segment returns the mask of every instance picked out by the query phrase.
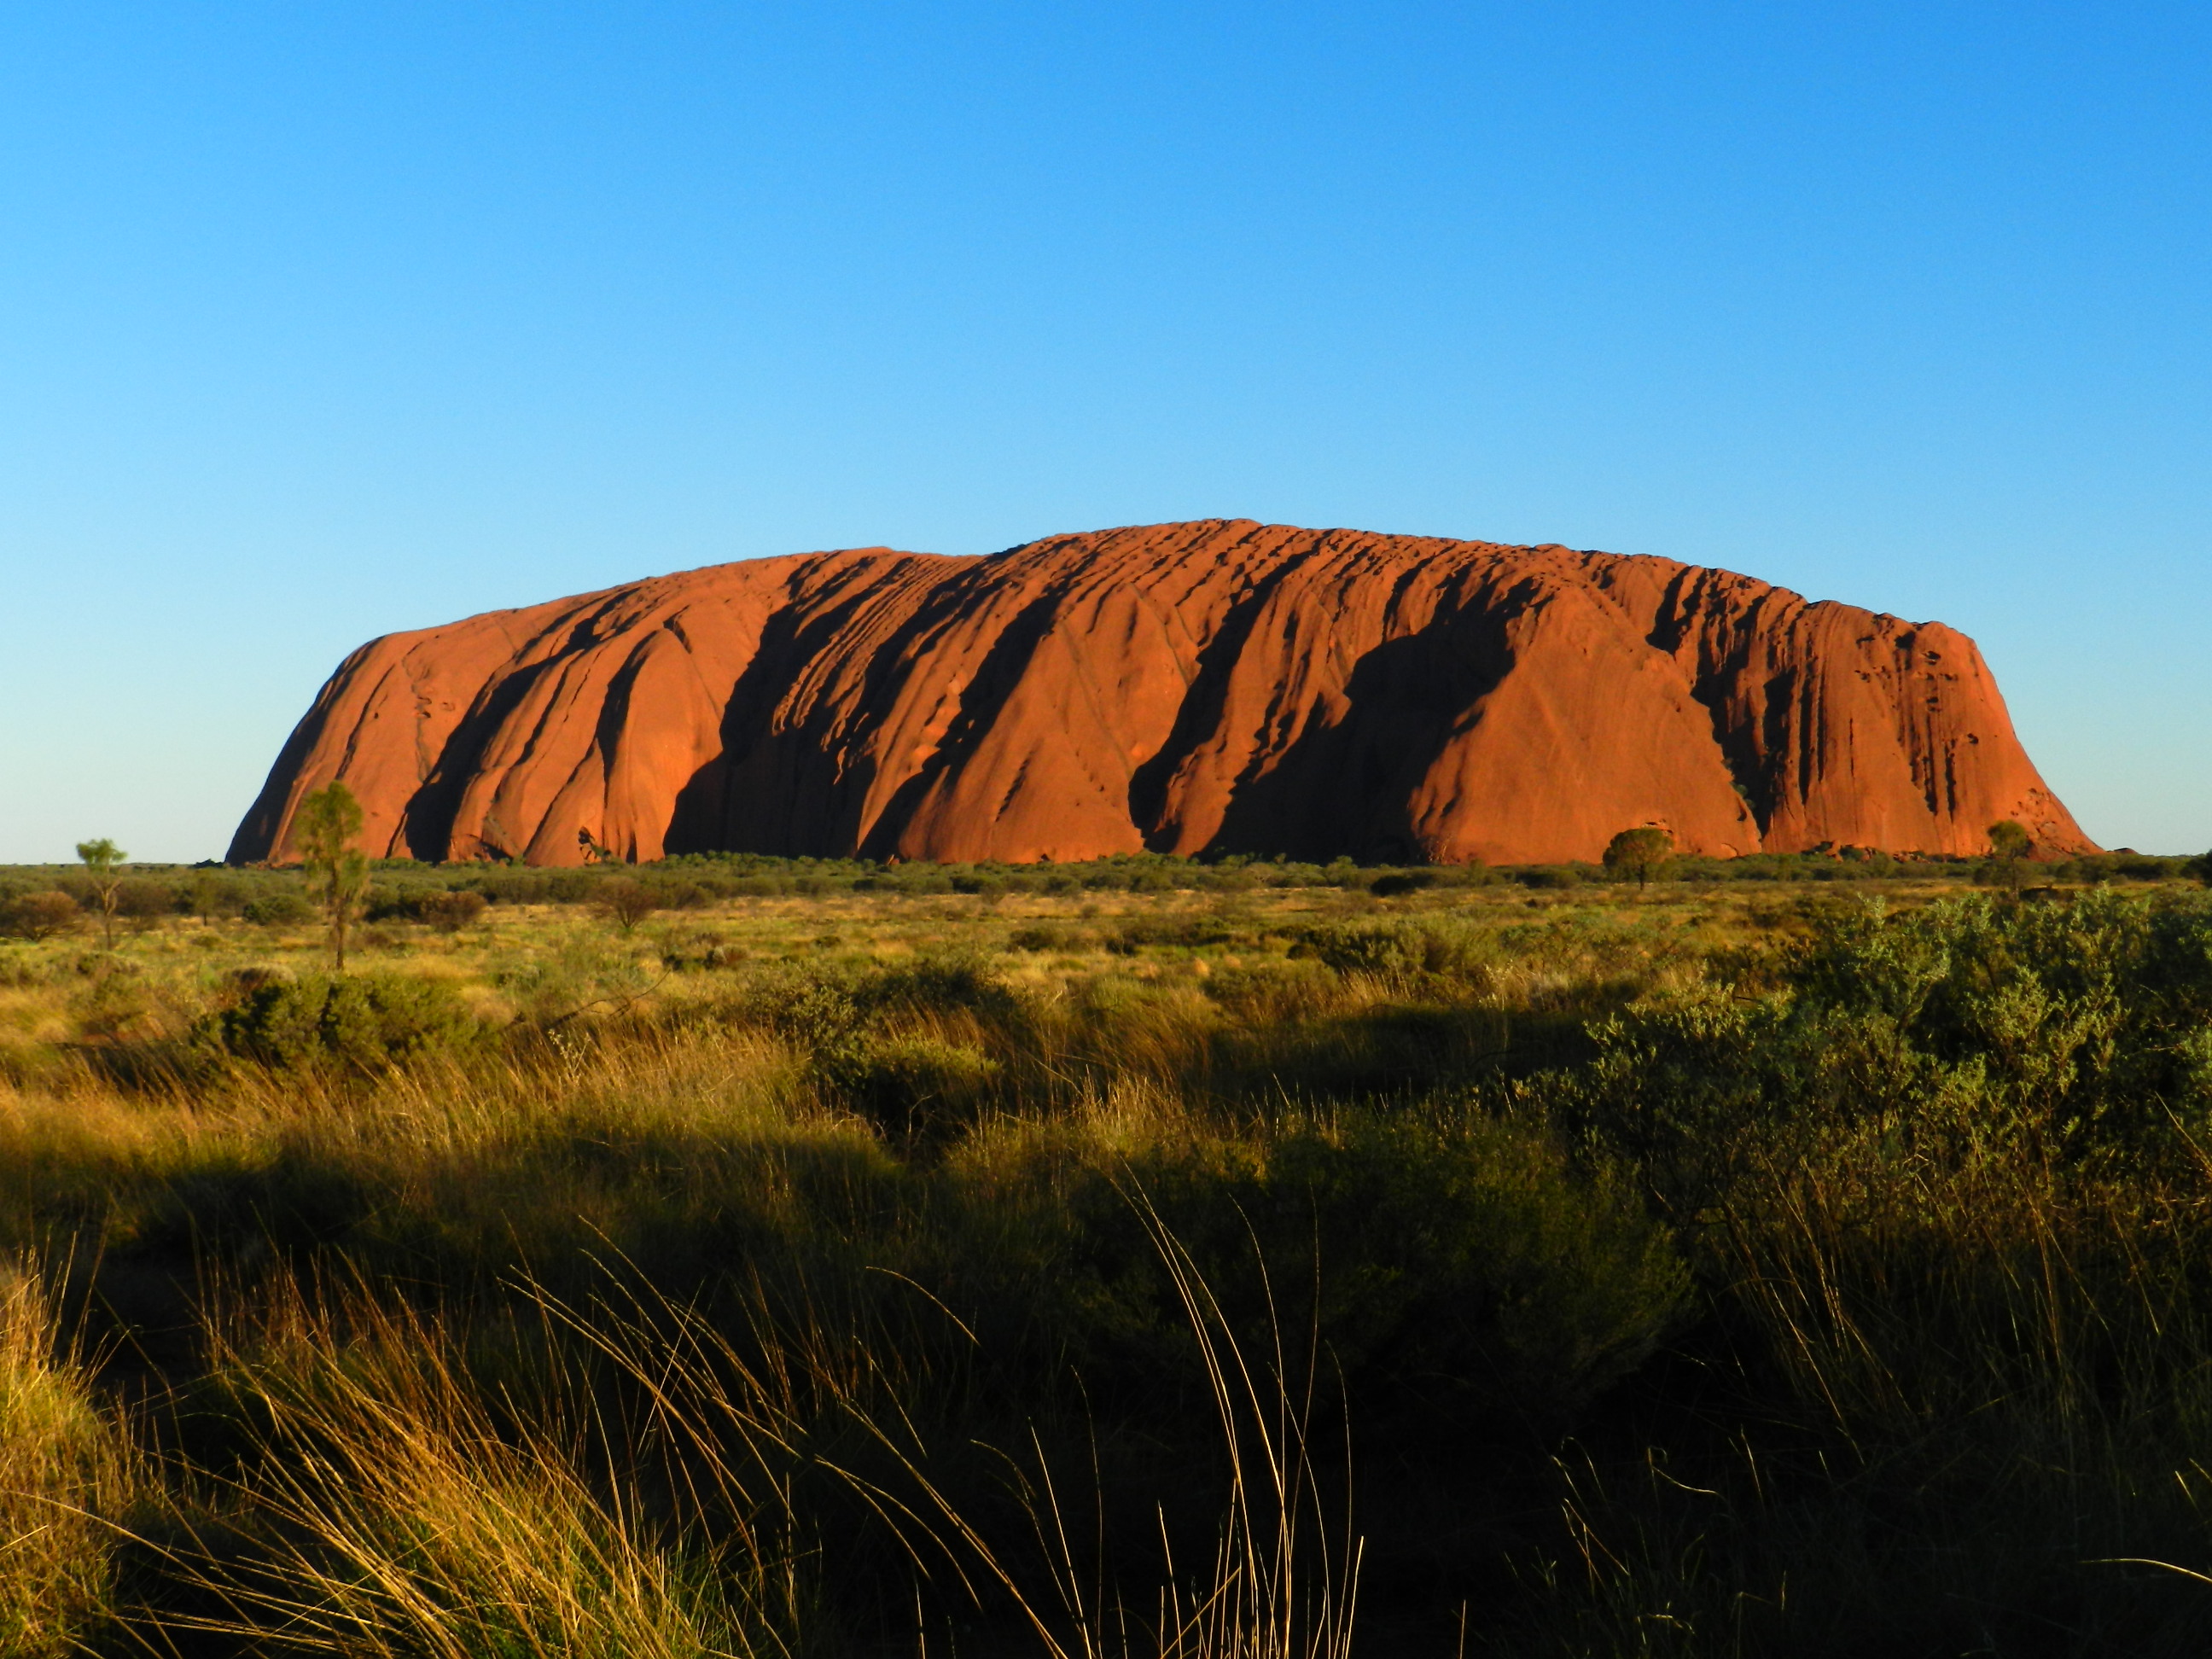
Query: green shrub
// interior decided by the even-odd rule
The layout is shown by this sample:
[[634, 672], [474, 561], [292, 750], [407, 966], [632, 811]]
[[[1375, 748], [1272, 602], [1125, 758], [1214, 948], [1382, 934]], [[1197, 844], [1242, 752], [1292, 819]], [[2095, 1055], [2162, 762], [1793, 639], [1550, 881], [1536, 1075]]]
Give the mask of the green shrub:
[[1399, 896], [1437, 885], [1439, 879], [1435, 872], [1425, 870], [1389, 872], [1377, 877], [1370, 884], [1369, 891], [1378, 897]]
[[1574, 888], [1582, 884], [1583, 872], [1574, 866], [1527, 866], [1512, 872], [1512, 878], [1525, 886], [1534, 889], [1560, 890]]
[[158, 1008], [155, 993], [135, 967], [110, 967], [97, 974], [71, 1000], [71, 1011], [82, 1036], [113, 1041], [138, 1034], [152, 1022]]
[[314, 921], [317, 914], [313, 906], [301, 895], [286, 888], [256, 895], [244, 904], [241, 913], [246, 920], [257, 925], [272, 927], [297, 926]]
[[423, 923], [441, 932], [453, 933], [479, 920], [489, 902], [475, 889], [428, 885], [416, 885], [396, 889], [379, 889], [373, 894], [364, 914], [368, 921], [403, 920]]
[[493, 904], [509, 905], [586, 902], [591, 899], [605, 876], [593, 870], [540, 870], [497, 869], [471, 878], [468, 885]]
[[894, 1139], [913, 1143], [944, 1143], [974, 1124], [983, 1113], [1002, 1074], [1000, 1063], [974, 1047], [926, 1034], [868, 1038], [835, 1054], [824, 1073], [842, 1100]]
[[227, 873], [204, 871], [195, 873], [185, 890], [185, 904], [190, 913], [208, 922], [218, 916], [240, 915], [250, 896], [246, 882]]
[[381, 975], [317, 976], [294, 981], [271, 980], [253, 986], [239, 1006], [213, 1017], [204, 1032], [227, 1053], [273, 1066], [298, 1070], [331, 1063], [375, 1070], [407, 1057], [459, 1044], [472, 1035], [476, 1026], [453, 988], [444, 981]]
[[679, 879], [658, 881], [653, 884], [650, 890], [662, 908], [675, 910], [693, 910], [703, 908], [711, 902], [713, 896], [705, 885], [696, 881]]
[[816, 1081], [830, 1097], [860, 1112], [894, 1137], [935, 1142], [973, 1119], [1000, 1075], [1000, 1062], [972, 1045], [941, 1034], [939, 1021], [1012, 1032], [1027, 1018], [1021, 999], [978, 957], [945, 953], [900, 964], [861, 966], [819, 961], [775, 964], [750, 975], [737, 1006], [741, 1018], [768, 1027], [806, 1057]]
[[51, 890], [27, 893], [0, 900], [0, 936], [36, 941], [46, 939], [73, 927], [82, 917], [80, 905], [64, 891]]
[[116, 896], [117, 915], [142, 927], [149, 926], [159, 918], [177, 912], [180, 895], [176, 888], [168, 883], [144, 878], [131, 878], [118, 884]]
[[905, 963], [869, 968], [854, 980], [854, 994], [860, 1007], [872, 1014], [895, 1012], [915, 1014], [957, 1011], [1002, 1024], [1018, 1019], [1022, 1011], [1019, 997], [997, 975], [985, 957], [969, 952], [947, 951], [921, 956]]
[[[1199, 1354], [1155, 1234], [1171, 1239], [1219, 1303], [1245, 1353], [1270, 1366], [1285, 1348], [1301, 1370], [1313, 1353], [1325, 1374], [1311, 1380], [1327, 1392], [1337, 1378], [1365, 1410], [1384, 1415], [1416, 1408], [1437, 1425], [1481, 1436], [1564, 1421], [1576, 1407], [1641, 1363], [1680, 1320], [1690, 1282], [1685, 1267], [1624, 1182], [1605, 1170], [1580, 1172], [1542, 1132], [1481, 1120], [1443, 1126], [1357, 1116], [1331, 1127], [1294, 1127], [1266, 1139], [1172, 1141], [1055, 1178], [1071, 1193], [1062, 1233], [1042, 1269], [1058, 1305], [1042, 1310], [1103, 1381], [1153, 1393], [1171, 1380], [1193, 1395], [1202, 1386]], [[1040, 1184], [1047, 1173], [1031, 1166], [1023, 1178]], [[994, 1186], [991, 1200], [1020, 1202]]]
[[1877, 1133], [1891, 1136], [1899, 1155], [1955, 1165], [2021, 1153], [2068, 1163], [2196, 1158], [2189, 1141], [2212, 1132], [2212, 1077], [2202, 1062], [2212, 1020], [2212, 901], [2199, 896], [2160, 902], [2099, 890], [2063, 903], [2024, 906], [1976, 896], [1892, 916], [1875, 904], [1814, 915], [1810, 937], [1785, 967], [1782, 994], [1744, 1000], [1724, 991], [1626, 1012], [1595, 1029], [1595, 1063], [1533, 1086], [1554, 1112], [1648, 1166], [1661, 1188], [1692, 1209], [1726, 1186], [1743, 1165], [1806, 1156], [1821, 1139]]
[[465, 890], [447, 890], [424, 895], [414, 906], [416, 918], [441, 933], [453, 933], [477, 921], [486, 908], [486, 900], [479, 893]]
[[1486, 988], [1492, 952], [1489, 943], [1479, 933], [1450, 925], [1413, 921], [1395, 921], [1370, 923], [1322, 923], [1301, 930], [1291, 954], [1294, 959], [1312, 957], [1340, 974], [1362, 974], [1401, 981], [1424, 978], [1456, 981], [1477, 988]]
[[1199, 912], [1141, 915], [1123, 918], [1104, 940], [1105, 949], [1118, 955], [1133, 955], [1148, 946], [1192, 949], [1257, 941], [1258, 929], [1254, 921], [1231, 913]]
[[500, 990], [514, 1000], [523, 1017], [542, 1025], [556, 1024], [595, 1007], [626, 1002], [647, 992], [651, 981], [634, 953], [588, 933], [578, 933], [557, 938], [551, 945], [501, 971], [495, 981]]
[[662, 907], [662, 895], [656, 887], [625, 878], [614, 878], [599, 884], [592, 901], [593, 910], [614, 923], [625, 936], [632, 932], [637, 925]]
[[1285, 962], [1264, 962], [1213, 970], [1205, 981], [1204, 994], [1237, 1020], [1255, 1028], [1271, 1028], [1315, 1018], [1327, 1011], [1339, 995], [1335, 977], [1318, 961], [1296, 959]]
[[1091, 948], [1097, 943], [1096, 937], [1081, 929], [1051, 922], [1039, 922], [1014, 929], [1008, 937], [1008, 946], [1012, 951], [1037, 953], [1076, 951]]

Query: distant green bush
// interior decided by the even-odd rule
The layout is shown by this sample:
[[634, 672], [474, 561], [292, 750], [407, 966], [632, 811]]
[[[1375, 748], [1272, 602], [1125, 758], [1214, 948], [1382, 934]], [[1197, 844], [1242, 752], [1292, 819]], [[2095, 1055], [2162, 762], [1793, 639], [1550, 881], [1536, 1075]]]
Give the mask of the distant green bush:
[[442, 932], [454, 932], [477, 921], [487, 907], [487, 900], [477, 890], [440, 885], [413, 884], [397, 888], [381, 888], [373, 891], [365, 911], [366, 919], [372, 921], [402, 920], [422, 923]]
[[1232, 914], [1200, 912], [1131, 915], [1122, 920], [1103, 940], [1107, 950], [1115, 954], [1133, 955], [1147, 947], [1195, 948], [1256, 942], [1260, 933], [1259, 924], [1252, 918]]
[[451, 890], [425, 895], [415, 907], [416, 918], [441, 933], [454, 933], [477, 921], [487, 906], [482, 894], [465, 890]]
[[178, 910], [181, 895], [173, 884], [146, 878], [129, 878], [118, 884], [116, 894], [116, 914], [122, 919], [144, 927]]
[[1369, 890], [1377, 897], [1399, 896], [1437, 885], [1439, 878], [1436, 872], [1425, 870], [1389, 872], [1376, 878], [1370, 884]]
[[1326, 923], [1310, 926], [1298, 932], [1291, 952], [1292, 959], [1314, 958], [1340, 974], [1364, 974], [1402, 981], [1419, 978], [1442, 978], [1477, 984], [1486, 982], [1493, 949], [1480, 933], [1439, 922], [1408, 920], [1361, 923]]
[[510, 905], [588, 902], [600, 881], [610, 878], [593, 869], [547, 870], [498, 868], [471, 875], [465, 884], [492, 904]]
[[0, 898], [0, 937], [40, 941], [52, 937], [76, 926], [82, 917], [81, 907], [69, 894], [56, 890], [15, 894]]
[[1008, 948], [1018, 951], [1040, 953], [1079, 951], [1095, 947], [1099, 940], [1085, 930], [1053, 922], [1039, 922], [1016, 928], [1008, 935]]
[[660, 908], [673, 910], [692, 910], [701, 908], [711, 902], [714, 896], [705, 884], [696, 880], [661, 878], [648, 884]]
[[246, 921], [264, 927], [292, 927], [311, 922], [316, 919], [316, 909], [303, 896], [288, 888], [258, 894], [245, 902], [241, 911]]
[[1574, 866], [1523, 866], [1512, 872], [1513, 879], [1528, 888], [1559, 890], [1581, 886], [1583, 878], [1583, 872]]

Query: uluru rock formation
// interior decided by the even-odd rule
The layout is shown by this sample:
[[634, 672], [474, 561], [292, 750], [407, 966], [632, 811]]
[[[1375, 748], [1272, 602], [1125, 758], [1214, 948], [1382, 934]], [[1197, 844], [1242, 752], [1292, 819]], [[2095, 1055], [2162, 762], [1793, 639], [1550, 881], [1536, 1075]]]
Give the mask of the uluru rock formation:
[[1073, 860], [1140, 850], [1510, 863], [1595, 859], [1617, 830], [1656, 823], [1686, 850], [1717, 855], [1851, 844], [1902, 851], [1980, 853], [1991, 822], [2014, 817], [2051, 852], [2091, 846], [2023, 752], [1977, 647], [1953, 629], [1802, 597], [1745, 576], [1643, 556], [1237, 522], [1189, 522], [1054, 537], [981, 558], [862, 549], [727, 563], [370, 641], [343, 661], [293, 733], [229, 849], [234, 862], [288, 858], [301, 798], [342, 777], [367, 809], [362, 847], [378, 855], [577, 863], [583, 836], [629, 859], [711, 849], [951, 860]]

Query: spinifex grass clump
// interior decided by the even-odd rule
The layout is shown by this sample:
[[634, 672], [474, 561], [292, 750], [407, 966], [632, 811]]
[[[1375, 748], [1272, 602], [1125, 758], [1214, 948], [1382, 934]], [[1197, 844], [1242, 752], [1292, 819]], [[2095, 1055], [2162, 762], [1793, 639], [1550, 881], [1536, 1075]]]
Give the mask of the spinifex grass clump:
[[605, 1473], [606, 1426], [591, 1421], [588, 1393], [559, 1374], [560, 1350], [538, 1351], [553, 1370], [537, 1379], [526, 1402], [484, 1394], [440, 1328], [357, 1293], [343, 1299], [334, 1319], [280, 1294], [250, 1347], [217, 1350], [214, 1383], [251, 1441], [223, 1471], [199, 1480], [222, 1528], [185, 1525], [169, 1559], [204, 1611], [184, 1619], [184, 1629], [251, 1644], [277, 1632], [290, 1651], [454, 1659], [511, 1655], [585, 1659], [686, 1659], [791, 1652], [788, 1561], [737, 1559], [668, 1519], [650, 1517], [631, 1479]]
[[137, 1472], [125, 1440], [110, 1413], [95, 1401], [87, 1370], [57, 1352], [55, 1324], [40, 1273], [17, 1260], [0, 1262], [0, 1654], [32, 1659], [76, 1653], [109, 1621], [115, 1587], [115, 1559], [136, 1492]]

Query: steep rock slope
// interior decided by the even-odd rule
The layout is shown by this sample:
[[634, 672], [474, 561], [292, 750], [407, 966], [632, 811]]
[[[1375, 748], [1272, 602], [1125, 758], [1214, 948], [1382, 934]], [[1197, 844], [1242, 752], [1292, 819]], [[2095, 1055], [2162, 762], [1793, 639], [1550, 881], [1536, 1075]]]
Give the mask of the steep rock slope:
[[1059, 536], [980, 559], [866, 549], [729, 563], [370, 641], [342, 663], [292, 735], [230, 848], [234, 861], [291, 857], [291, 818], [302, 795], [342, 776], [367, 807], [363, 847], [378, 854], [577, 862], [583, 835], [629, 858], [720, 848], [793, 854], [1061, 861], [1144, 849], [1513, 862], [1593, 858], [1621, 827], [1662, 823], [1686, 849], [1714, 854], [1850, 844], [1933, 852], [1979, 852], [1990, 822], [2014, 817], [2053, 851], [2090, 845], [2026, 757], [1977, 647], [1958, 632], [1800, 596], [1740, 575], [1645, 557], [1216, 520]]

